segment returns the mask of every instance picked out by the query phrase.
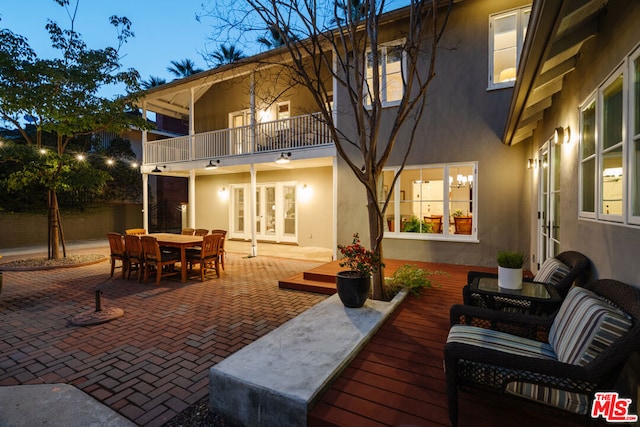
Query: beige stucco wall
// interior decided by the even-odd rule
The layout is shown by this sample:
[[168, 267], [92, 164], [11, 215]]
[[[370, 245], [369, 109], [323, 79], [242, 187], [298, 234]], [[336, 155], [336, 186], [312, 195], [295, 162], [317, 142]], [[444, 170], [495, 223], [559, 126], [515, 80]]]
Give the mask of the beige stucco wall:
[[[303, 246], [333, 248], [333, 191], [333, 173], [331, 167], [320, 167], [316, 168], [294, 169], [282, 171], [270, 171], [256, 172], [256, 183], [295, 182], [298, 189], [298, 245]], [[196, 219], [198, 228], [219, 228], [228, 229], [230, 222], [229, 200], [224, 200], [219, 197], [218, 192], [223, 187], [228, 190], [231, 184], [250, 184], [250, 173], [240, 173], [238, 174], [225, 174], [196, 177]], [[306, 201], [300, 191], [305, 183], [309, 192], [309, 197]]]
[[[637, 265], [638, 253], [640, 249], [640, 227], [582, 219], [578, 217], [579, 209], [579, 107], [603, 82], [632, 50], [640, 44], [640, 2], [616, 1], [608, 2], [608, 9], [599, 26], [599, 33], [584, 44], [574, 71], [565, 77], [562, 91], [554, 96], [552, 108], [545, 113], [544, 119], [534, 134], [534, 143], [528, 145], [529, 157], [536, 157], [539, 149], [551, 136], [555, 127], [570, 127], [572, 135], [571, 143], [563, 145], [561, 159], [561, 175], [560, 250], [579, 250], [591, 259], [594, 267], [594, 277], [612, 278], [640, 286], [640, 270]], [[532, 251], [535, 246], [537, 235], [535, 209], [531, 210]], [[537, 192], [533, 191], [530, 204], [537, 206]]]
[[[477, 221], [478, 242], [431, 241], [388, 238], [384, 239], [384, 253], [387, 258], [479, 265], [495, 266], [495, 256], [498, 249], [515, 249], [526, 250], [530, 244], [530, 177], [527, 173], [526, 163], [528, 152], [524, 146], [507, 147], [501, 141], [512, 89], [487, 91], [489, 14], [529, 4], [525, 1], [505, 1], [484, 0], [456, 3], [438, 53], [435, 79], [430, 88], [425, 117], [420, 123], [415, 144], [408, 161], [408, 165], [430, 165], [455, 162], [478, 162], [478, 196], [474, 216]], [[351, 172], [341, 165], [339, 169], [338, 214], [338, 243], [347, 242], [354, 231], [366, 232], [367, 218], [363, 187], [350, 177]], [[388, 162], [388, 167], [399, 164], [402, 145], [407, 133], [399, 139], [398, 149]], [[342, 212], [348, 212], [346, 219]]]

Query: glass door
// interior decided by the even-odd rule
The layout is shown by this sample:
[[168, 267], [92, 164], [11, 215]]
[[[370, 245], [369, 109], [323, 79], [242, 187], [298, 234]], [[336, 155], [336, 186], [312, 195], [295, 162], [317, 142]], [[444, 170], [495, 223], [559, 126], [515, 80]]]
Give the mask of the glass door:
[[258, 184], [256, 190], [256, 234], [258, 239], [264, 241], [283, 242], [288, 242], [297, 243], [297, 219], [296, 188], [295, 184], [276, 183], [272, 184]]
[[242, 154], [249, 151], [248, 147], [249, 143], [249, 123], [250, 119], [249, 114], [249, 110], [244, 110], [229, 114], [229, 127], [231, 128], [230, 137], [230, 152], [233, 154]]
[[555, 256], [560, 250], [560, 162], [561, 146], [556, 144], [548, 143], [540, 150], [539, 157], [541, 162], [539, 182], [539, 199], [538, 222], [539, 226], [538, 251], [538, 264], [539, 266], [547, 259]]
[[231, 186], [231, 200], [230, 204], [232, 212], [230, 218], [231, 216], [230, 236], [231, 238], [246, 239], [250, 237], [250, 230], [245, 226], [246, 222], [245, 220], [248, 213], [248, 210], [246, 205], [247, 201], [245, 196], [247, 193], [247, 187], [242, 185], [240, 186]]

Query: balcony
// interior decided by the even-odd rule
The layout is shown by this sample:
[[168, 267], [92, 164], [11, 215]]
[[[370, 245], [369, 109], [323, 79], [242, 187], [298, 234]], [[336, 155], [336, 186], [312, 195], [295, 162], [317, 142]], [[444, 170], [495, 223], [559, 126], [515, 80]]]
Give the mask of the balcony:
[[328, 128], [322, 119], [319, 113], [315, 113], [281, 120], [273, 121], [246, 126], [226, 129], [153, 141], [147, 141], [144, 145], [144, 164], [151, 164], [193, 161], [275, 151], [290, 151], [333, 144]]

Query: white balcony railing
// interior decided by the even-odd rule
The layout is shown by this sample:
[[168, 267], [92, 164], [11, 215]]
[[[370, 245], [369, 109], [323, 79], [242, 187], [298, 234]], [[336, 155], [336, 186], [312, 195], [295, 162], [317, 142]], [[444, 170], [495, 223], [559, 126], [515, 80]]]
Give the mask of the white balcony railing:
[[260, 152], [294, 150], [315, 146], [333, 144], [327, 127], [318, 113], [263, 123], [258, 123], [254, 126], [246, 126], [196, 134], [192, 137], [188, 136], [151, 141], [147, 141], [144, 146], [144, 164], [166, 163], [208, 159], [249, 154]]

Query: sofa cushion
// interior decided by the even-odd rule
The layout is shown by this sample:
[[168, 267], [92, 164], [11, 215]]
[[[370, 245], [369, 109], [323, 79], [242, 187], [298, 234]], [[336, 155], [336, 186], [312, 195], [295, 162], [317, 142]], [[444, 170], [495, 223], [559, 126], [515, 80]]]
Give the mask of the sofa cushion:
[[556, 360], [556, 356], [553, 350], [549, 344], [498, 331], [466, 325], [455, 325], [451, 327], [448, 337], [447, 343], [453, 342], [471, 345], [503, 352], [516, 355], [539, 358], [549, 360]]
[[626, 333], [631, 328], [631, 322], [625, 314], [590, 291], [580, 287], [572, 287], [569, 292], [558, 313], [549, 332], [549, 342], [561, 362], [582, 366], [588, 364], [613, 342]]
[[533, 400], [568, 411], [579, 414], [587, 414], [590, 409], [590, 405], [589, 396], [583, 394], [556, 389], [534, 384], [522, 382], [510, 382], [505, 389], [507, 393]]
[[559, 282], [565, 278], [570, 271], [570, 268], [556, 258], [550, 258], [545, 261], [536, 275], [535, 274], [534, 281], [536, 282], [547, 283], [556, 286]]

